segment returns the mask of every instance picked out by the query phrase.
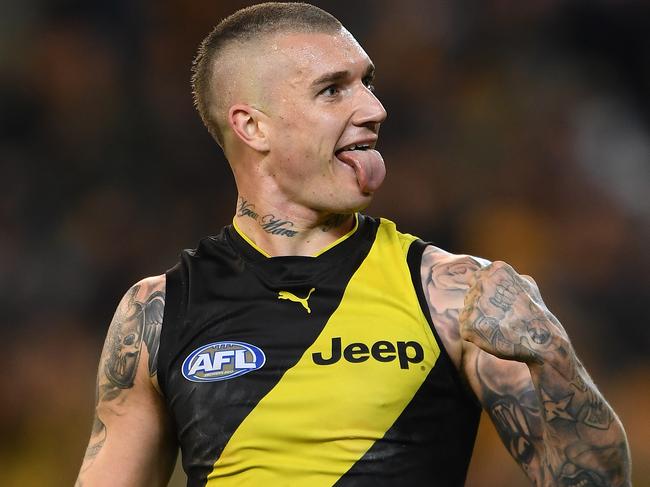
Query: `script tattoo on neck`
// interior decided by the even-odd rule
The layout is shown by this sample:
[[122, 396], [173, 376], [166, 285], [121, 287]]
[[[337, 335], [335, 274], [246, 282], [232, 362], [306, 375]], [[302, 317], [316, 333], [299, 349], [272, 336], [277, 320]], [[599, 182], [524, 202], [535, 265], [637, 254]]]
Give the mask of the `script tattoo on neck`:
[[259, 217], [258, 213], [255, 210], [255, 205], [240, 197], [238, 200], [238, 208], [237, 212], [239, 216], [245, 216], [257, 221]]
[[296, 230], [292, 230], [294, 223], [289, 220], [279, 218], [272, 214], [267, 214], [260, 217], [259, 213], [256, 210], [255, 205], [251, 203], [242, 197], [238, 198], [237, 214], [238, 216], [251, 218], [256, 221], [265, 232], [274, 235], [289, 237], [289, 238], [294, 237], [300, 232]]

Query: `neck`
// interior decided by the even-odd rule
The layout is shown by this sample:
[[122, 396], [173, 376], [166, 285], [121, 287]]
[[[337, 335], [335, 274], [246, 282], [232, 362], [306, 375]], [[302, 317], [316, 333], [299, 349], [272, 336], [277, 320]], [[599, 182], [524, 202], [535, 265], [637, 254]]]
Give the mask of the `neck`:
[[240, 195], [238, 199], [234, 221], [239, 230], [258, 247], [270, 256], [286, 256], [290, 255], [305, 256], [310, 256], [314, 255], [349, 232], [355, 226], [355, 219], [354, 214], [341, 214], [318, 212], [314, 210], [289, 206], [281, 208], [266, 204], [262, 201], [254, 201]]

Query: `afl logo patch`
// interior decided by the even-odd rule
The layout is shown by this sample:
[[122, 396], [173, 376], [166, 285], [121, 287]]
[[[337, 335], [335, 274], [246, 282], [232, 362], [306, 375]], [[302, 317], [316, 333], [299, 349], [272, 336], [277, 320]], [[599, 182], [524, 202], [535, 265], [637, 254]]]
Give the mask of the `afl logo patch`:
[[256, 346], [242, 342], [232, 341], [223, 341], [205, 345], [192, 352], [184, 361], [182, 365], [182, 373], [185, 378], [193, 382], [210, 382], [231, 379], [261, 368], [264, 364], [266, 359], [262, 350]]

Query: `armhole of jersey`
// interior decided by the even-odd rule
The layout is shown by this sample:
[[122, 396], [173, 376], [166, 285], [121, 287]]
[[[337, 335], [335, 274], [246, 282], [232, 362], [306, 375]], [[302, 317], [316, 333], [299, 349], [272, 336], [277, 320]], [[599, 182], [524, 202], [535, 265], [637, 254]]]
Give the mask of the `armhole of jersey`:
[[183, 275], [182, 277], [181, 263], [179, 263], [165, 273], [166, 281], [165, 303], [159, 348], [158, 361], [158, 384], [163, 395], [167, 397], [166, 385], [167, 383], [167, 373], [171, 358], [168, 343], [174, 343], [173, 334], [182, 321], [182, 316], [184, 296]]
[[411, 276], [412, 281], [422, 311], [428, 323], [440, 349], [442, 357], [449, 365], [453, 379], [460, 393], [474, 404], [480, 408], [480, 404], [477, 399], [471, 392], [469, 386], [465, 384], [461, 378], [460, 373], [451, 359], [443, 342], [440, 337], [432, 320], [431, 315], [422, 285], [421, 269], [422, 257], [427, 246], [432, 244], [418, 239], [413, 241], [409, 249], [407, 257], [407, 262]]

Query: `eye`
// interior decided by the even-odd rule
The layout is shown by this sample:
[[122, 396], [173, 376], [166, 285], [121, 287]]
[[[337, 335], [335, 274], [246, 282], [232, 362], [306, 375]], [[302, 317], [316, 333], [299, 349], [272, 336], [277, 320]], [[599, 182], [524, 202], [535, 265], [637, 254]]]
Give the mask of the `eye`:
[[373, 83], [374, 79], [374, 76], [370, 75], [363, 78], [363, 84], [367, 87], [369, 91], [373, 92], [375, 91], [375, 87]]
[[333, 97], [339, 94], [340, 90], [338, 86], [334, 84], [328, 86], [319, 93], [328, 97]]

